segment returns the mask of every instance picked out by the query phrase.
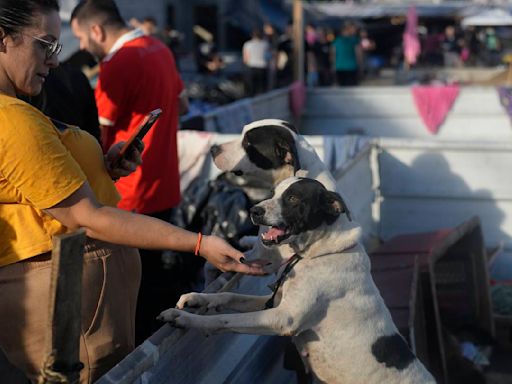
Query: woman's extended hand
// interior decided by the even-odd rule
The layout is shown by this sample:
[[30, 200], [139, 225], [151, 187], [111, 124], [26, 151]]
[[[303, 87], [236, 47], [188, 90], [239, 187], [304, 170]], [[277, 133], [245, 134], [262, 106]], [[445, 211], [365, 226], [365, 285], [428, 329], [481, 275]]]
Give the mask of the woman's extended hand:
[[120, 161], [116, 162], [115, 161], [124, 143], [123, 141], [113, 144], [110, 148], [105, 156], [105, 164], [108, 172], [112, 179], [116, 180], [122, 177], [127, 176], [134, 172], [139, 165], [142, 164], [141, 154], [144, 148], [144, 144], [141, 140], [135, 139], [133, 148], [130, 153], [127, 153]]
[[264, 275], [265, 273], [261, 264], [247, 261], [245, 261], [243, 253], [238, 251], [232, 247], [224, 240], [216, 236], [203, 236], [199, 253], [203, 257], [221, 271], [225, 272], [227, 271], [238, 272], [255, 275]]

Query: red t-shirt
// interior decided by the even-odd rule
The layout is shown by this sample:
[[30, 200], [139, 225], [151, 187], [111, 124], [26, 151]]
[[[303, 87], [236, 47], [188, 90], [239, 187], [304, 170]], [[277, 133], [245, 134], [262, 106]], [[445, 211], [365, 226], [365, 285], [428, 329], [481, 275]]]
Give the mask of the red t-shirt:
[[177, 145], [177, 136], [179, 95], [183, 89], [183, 83], [178, 73], [172, 53], [163, 43], [153, 37], [137, 35], [131, 32], [122, 47], [101, 63], [98, 83], [95, 94], [101, 123], [108, 121], [110, 126], [104, 126], [103, 139], [103, 148], [105, 153], [113, 143], [126, 140], [148, 112], [158, 108], [162, 108], [162, 114], [144, 138], [145, 149], [142, 155], [143, 164], [132, 174], [117, 181], [116, 186], [122, 197], [118, 207], [127, 210], [143, 213], [152, 213], [162, 211], [177, 205], [181, 199], [180, 192]]

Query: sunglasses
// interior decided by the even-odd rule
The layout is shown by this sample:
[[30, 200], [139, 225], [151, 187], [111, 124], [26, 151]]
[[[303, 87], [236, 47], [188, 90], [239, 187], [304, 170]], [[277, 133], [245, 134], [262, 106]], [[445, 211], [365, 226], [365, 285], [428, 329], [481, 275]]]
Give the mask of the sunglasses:
[[61, 44], [56, 40], [52, 42], [37, 37], [30, 35], [26, 35], [36, 40], [44, 47], [46, 55], [46, 60], [47, 60], [51, 59], [54, 55], [58, 55], [61, 52], [62, 48], [62, 44]]

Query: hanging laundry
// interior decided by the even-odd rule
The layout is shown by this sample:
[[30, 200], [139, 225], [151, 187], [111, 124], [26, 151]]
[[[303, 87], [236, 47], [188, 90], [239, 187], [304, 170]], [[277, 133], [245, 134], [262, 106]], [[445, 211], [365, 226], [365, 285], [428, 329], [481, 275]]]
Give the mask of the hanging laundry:
[[290, 109], [294, 117], [296, 118], [300, 117], [302, 113], [305, 106], [306, 100], [306, 89], [304, 83], [299, 81], [295, 81], [297, 82], [292, 83], [290, 87], [290, 95], [289, 93], [290, 101]]
[[497, 88], [498, 94], [502, 105], [505, 109], [508, 115], [512, 118], [512, 87], [502, 86], [498, 87]]
[[437, 134], [439, 128], [444, 121], [448, 113], [451, 109], [459, 93], [460, 89], [458, 85], [435, 85], [431, 86], [412, 86], [412, 93], [414, 102], [423, 122], [430, 134]]
[[403, 42], [404, 58], [406, 66], [409, 67], [416, 64], [419, 55], [421, 50], [420, 44], [418, 36], [418, 27], [417, 29], [418, 21], [416, 7], [413, 5], [408, 8], [406, 20], [406, 25], [405, 30], [403, 36]]

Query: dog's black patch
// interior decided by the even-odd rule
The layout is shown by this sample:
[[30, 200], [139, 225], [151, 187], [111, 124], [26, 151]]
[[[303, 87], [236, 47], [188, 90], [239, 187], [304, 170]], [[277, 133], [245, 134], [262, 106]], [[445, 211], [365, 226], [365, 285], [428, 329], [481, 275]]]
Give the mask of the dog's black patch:
[[273, 169], [277, 169], [287, 164], [292, 165], [296, 172], [300, 167], [295, 140], [292, 134], [288, 129], [278, 126], [269, 125], [255, 128], [248, 131], [244, 136], [242, 143], [244, 149], [251, 162], [258, 167], [266, 170]]
[[372, 353], [379, 363], [384, 363], [386, 367], [401, 370], [405, 369], [415, 359], [415, 355], [411, 351], [402, 336], [396, 333], [395, 334], [381, 337], [374, 342], [372, 346]]
[[304, 178], [290, 185], [281, 197], [281, 201], [283, 220], [290, 234], [298, 234], [310, 230], [314, 230], [324, 223], [331, 224], [337, 219], [340, 214], [346, 211], [345, 205], [342, 199], [337, 193], [328, 191], [321, 183], [313, 179], [306, 179]]

